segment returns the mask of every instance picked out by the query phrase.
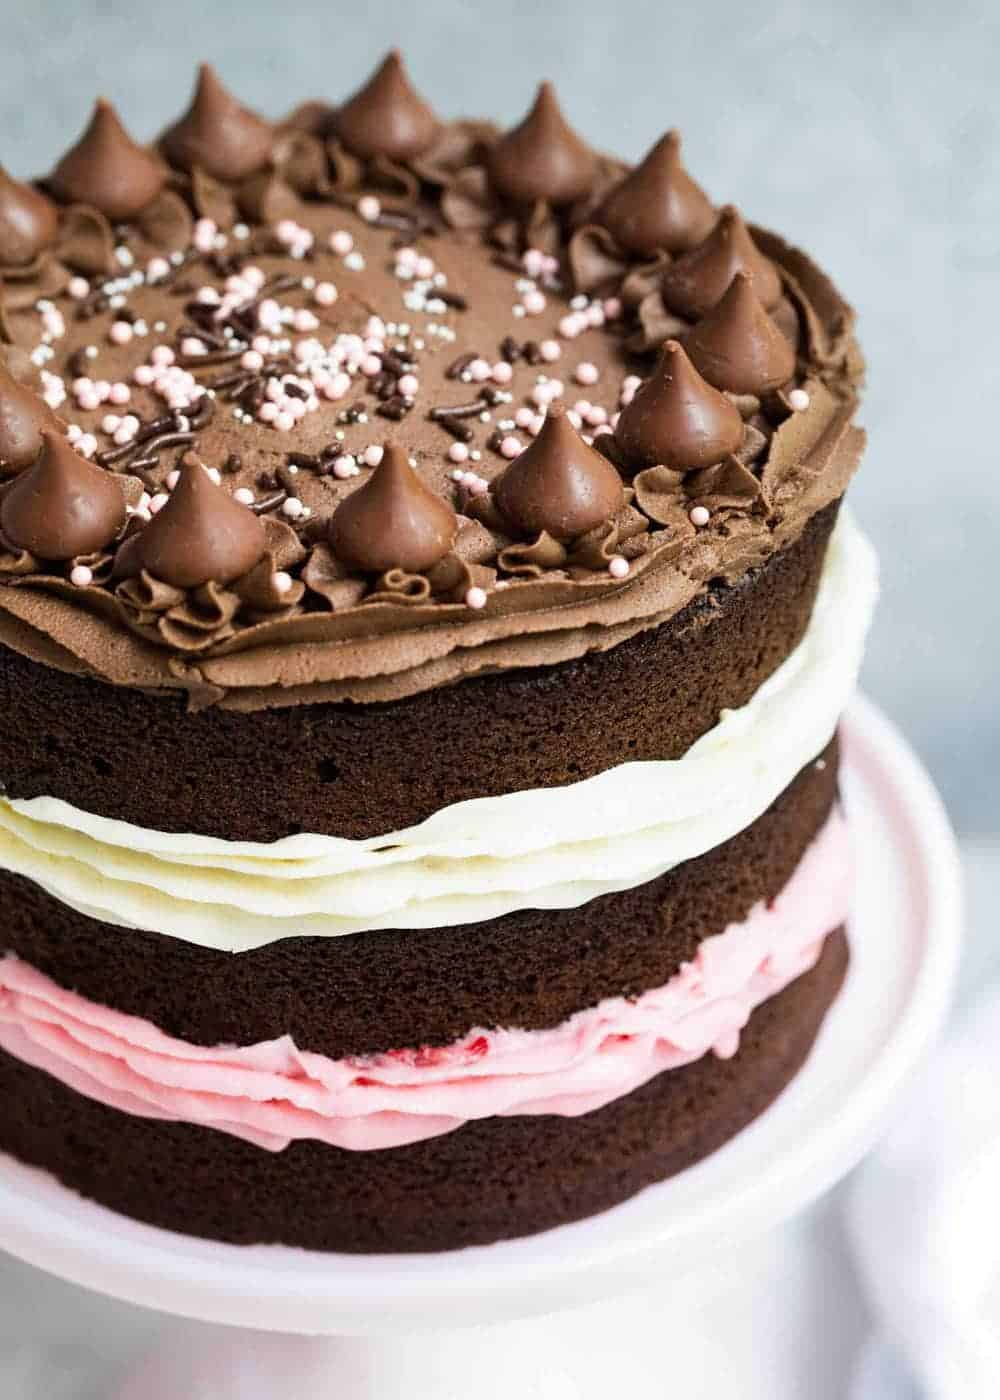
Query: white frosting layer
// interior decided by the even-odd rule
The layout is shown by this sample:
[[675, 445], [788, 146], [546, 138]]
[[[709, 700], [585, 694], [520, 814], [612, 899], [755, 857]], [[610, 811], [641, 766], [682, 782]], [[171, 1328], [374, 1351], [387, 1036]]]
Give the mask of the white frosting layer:
[[877, 591], [877, 564], [870, 545], [845, 512], [832, 538], [812, 618], [801, 644], [743, 708], [723, 712], [718, 724], [678, 760], [627, 763], [580, 783], [458, 803], [405, 831], [359, 841], [303, 833], [269, 845], [157, 832], [85, 813], [55, 798], [0, 802], [0, 867], [26, 876], [78, 911], [112, 924], [150, 930], [234, 953], [290, 936], [338, 936], [369, 929], [443, 926], [489, 919], [520, 908], [572, 908], [600, 895], [638, 885], [728, 840], [756, 820], [830, 738], [854, 687]]

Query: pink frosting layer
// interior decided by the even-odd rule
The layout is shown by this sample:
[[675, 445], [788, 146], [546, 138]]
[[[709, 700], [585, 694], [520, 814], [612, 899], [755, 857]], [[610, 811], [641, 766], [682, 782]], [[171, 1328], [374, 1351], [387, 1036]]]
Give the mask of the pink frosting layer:
[[752, 1010], [816, 964], [825, 935], [845, 921], [851, 885], [850, 847], [844, 818], [835, 811], [778, 898], [700, 944], [696, 957], [664, 985], [632, 1000], [610, 998], [549, 1030], [474, 1030], [455, 1045], [336, 1060], [298, 1049], [290, 1037], [241, 1048], [203, 1048], [166, 1036], [150, 1023], [84, 1000], [12, 956], [0, 960], [0, 1048], [91, 1098], [130, 1114], [215, 1128], [277, 1152], [298, 1139], [314, 1139], [349, 1150], [387, 1149], [448, 1132], [473, 1119], [524, 1114], [579, 1116], [634, 1090], [660, 1072], [688, 1064], [709, 1052], [732, 1057]]

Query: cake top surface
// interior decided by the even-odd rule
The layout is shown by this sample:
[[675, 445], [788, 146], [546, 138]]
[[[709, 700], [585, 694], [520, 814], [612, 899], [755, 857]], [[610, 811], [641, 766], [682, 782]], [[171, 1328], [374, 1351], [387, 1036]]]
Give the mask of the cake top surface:
[[130, 686], [188, 692], [191, 704], [244, 708], [324, 700], [385, 701], [484, 672], [548, 664], [612, 645], [673, 615], [715, 579], [733, 581], [798, 535], [811, 515], [842, 493], [860, 455], [861, 433], [851, 423], [861, 371], [849, 307], [805, 255], [710, 199], [684, 168], [678, 134], [669, 130], [634, 170], [594, 150], [573, 130], [548, 83], [515, 129], [439, 118], [391, 53], [370, 80], [337, 106], [310, 101], [277, 124], [245, 109], [205, 65], [187, 109], [150, 147], [138, 143], [103, 99], [77, 143], [36, 183], [0, 180], [0, 642], [50, 665]]

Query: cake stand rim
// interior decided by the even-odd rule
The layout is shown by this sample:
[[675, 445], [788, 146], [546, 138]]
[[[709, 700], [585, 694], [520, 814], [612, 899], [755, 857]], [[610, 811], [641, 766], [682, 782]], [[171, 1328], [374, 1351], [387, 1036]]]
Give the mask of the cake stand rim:
[[[813, 1062], [835, 1053], [836, 1043], [825, 1026], [808, 1063], [773, 1107], [706, 1161], [599, 1216], [521, 1240], [436, 1255], [351, 1256], [313, 1253], [274, 1246], [240, 1247], [201, 1240], [145, 1226], [81, 1198], [47, 1175], [0, 1156], [0, 1248], [68, 1281], [135, 1304], [202, 1321], [303, 1334], [354, 1334], [501, 1321], [593, 1300], [672, 1269], [677, 1278], [802, 1209], [849, 1171], [874, 1141], [899, 1091], [943, 1025], [957, 978], [962, 910], [960, 860], [950, 822], [933, 783], [908, 743], [876, 705], [857, 694], [842, 720], [846, 774], [868, 794], [901, 841], [917, 862], [917, 871], [894, 870], [909, 890], [908, 874], [918, 874], [927, 898], [922, 952], [910, 973], [912, 984], [865, 1078], [855, 1085], [833, 1119], [814, 1126], [791, 1158], [784, 1157], [765, 1173], [677, 1217], [676, 1198], [702, 1173], [717, 1171], [725, 1154], [744, 1153], [751, 1134], [757, 1135], [756, 1154], [766, 1153], [766, 1135], [787, 1097], [806, 1086]], [[831, 1017], [849, 1018], [852, 975]], [[857, 962], [875, 953], [852, 947]], [[872, 785], [874, 773], [887, 783], [880, 793]]]

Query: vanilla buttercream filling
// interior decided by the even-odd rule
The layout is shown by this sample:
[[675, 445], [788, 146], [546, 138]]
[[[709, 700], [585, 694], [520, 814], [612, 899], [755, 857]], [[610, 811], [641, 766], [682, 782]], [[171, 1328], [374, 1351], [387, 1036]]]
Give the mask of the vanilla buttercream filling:
[[829, 741], [855, 684], [877, 590], [877, 568], [873, 550], [845, 510], [831, 540], [810, 624], [800, 644], [743, 708], [724, 711], [716, 725], [677, 760], [630, 762], [578, 783], [467, 801], [449, 806], [412, 828], [361, 841], [304, 833], [269, 844], [233, 842], [192, 834], [165, 834], [84, 812], [54, 798], [0, 801], [0, 867], [25, 876], [71, 907], [106, 923], [152, 931], [236, 953], [291, 936], [340, 936], [371, 929], [445, 926], [485, 920], [522, 908], [573, 908], [598, 896], [642, 884], [728, 840], [755, 821]]
[[211, 1127], [277, 1152], [296, 1140], [311, 1139], [351, 1150], [381, 1149], [414, 1143], [486, 1117], [547, 1114], [571, 1117], [593, 1111], [639, 1087], [660, 1072], [681, 1067], [709, 1053], [730, 1057], [753, 1010], [815, 965], [825, 936], [846, 919], [851, 885], [850, 847], [844, 817], [836, 809], [779, 895], [700, 944], [696, 956], [663, 986], [632, 999], [610, 998], [548, 1030], [474, 1029], [450, 1047], [405, 1049], [367, 1057], [332, 1058], [298, 1049], [291, 1037], [244, 1047], [198, 1047], [167, 1035], [148, 1022], [80, 998], [13, 956], [0, 960], [0, 1048], [94, 1100], [135, 1116]]

